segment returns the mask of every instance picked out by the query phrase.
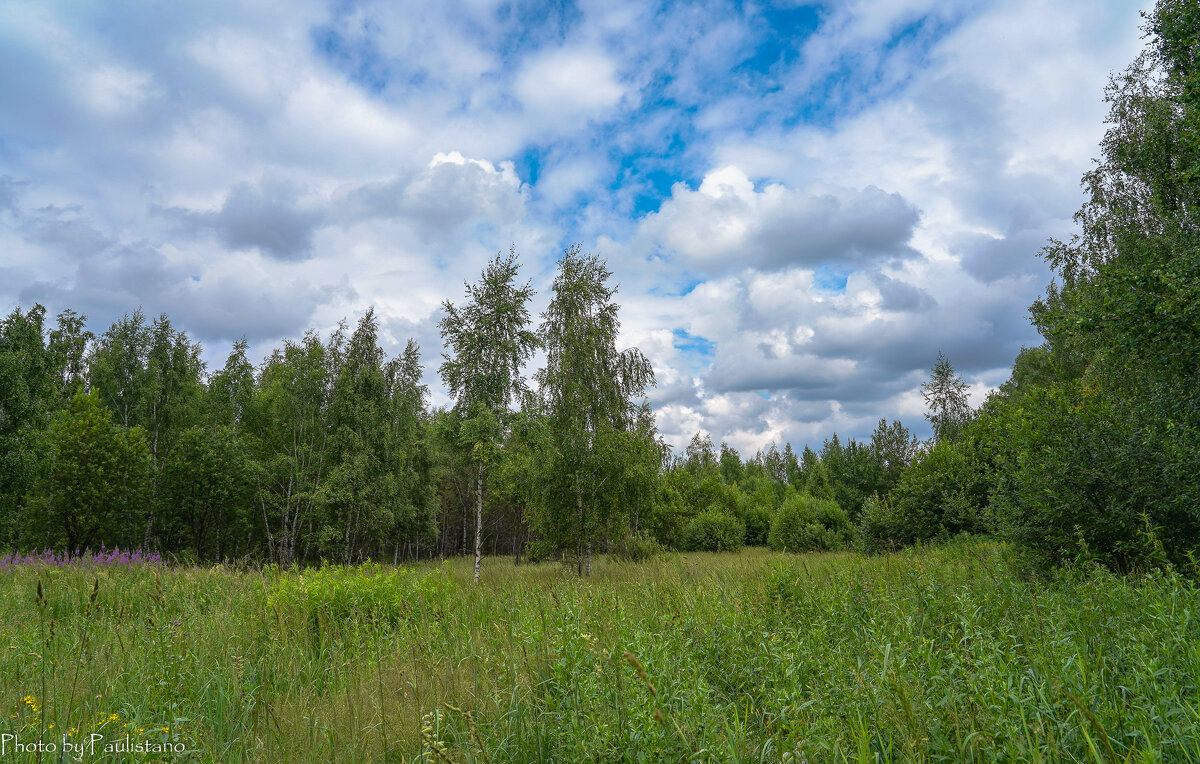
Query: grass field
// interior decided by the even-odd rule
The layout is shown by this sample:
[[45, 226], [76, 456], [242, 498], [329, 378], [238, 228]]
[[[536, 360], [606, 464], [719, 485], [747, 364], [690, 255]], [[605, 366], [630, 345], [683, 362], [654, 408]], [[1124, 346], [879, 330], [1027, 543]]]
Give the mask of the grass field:
[[[664, 556], [642, 564], [598, 562], [591, 580], [580, 581], [556, 564], [514, 567], [510, 560], [487, 559], [480, 588], [469, 584], [469, 562], [293, 572], [199, 568], [25, 568], [0, 574], [0, 692], [7, 746], [0, 761], [38, 760], [30, 749], [13, 753], [13, 742], [54, 741], [60, 750], [41, 753], [42, 761], [74, 760], [60, 742], [99, 740], [82, 760], [311, 761], [983, 761], [1200, 761], [1200, 598], [1193, 582], [1169, 573], [1129, 579], [1093, 570], [1037, 575], [1005, 544], [962, 540], [948, 546], [874, 558], [851, 553], [787, 556], [754, 549], [738, 554]], [[102, 753], [113, 742], [151, 751]]]

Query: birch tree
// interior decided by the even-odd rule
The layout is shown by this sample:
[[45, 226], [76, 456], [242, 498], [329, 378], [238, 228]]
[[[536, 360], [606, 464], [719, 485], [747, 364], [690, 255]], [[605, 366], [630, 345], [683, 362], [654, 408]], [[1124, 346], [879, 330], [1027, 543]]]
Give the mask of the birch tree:
[[940, 352], [932, 369], [930, 379], [920, 387], [928, 408], [926, 418], [933, 427], [935, 441], [954, 440], [973, 416], [968, 399], [969, 385], [957, 374], [944, 354]]
[[460, 442], [470, 453], [475, 475], [475, 502], [474, 581], [478, 583], [482, 543], [482, 521], [485, 473], [499, 446], [505, 421], [513, 400], [526, 388], [520, 371], [537, 346], [537, 337], [527, 328], [531, 320], [528, 304], [534, 293], [528, 281], [522, 286], [517, 285], [518, 263], [514, 248], [506, 256], [498, 253], [483, 270], [478, 283], [465, 285], [466, 302], [459, 307], [447, 300], [443, 306], [445, 313], [439, 324], [443, 341], [450, 350], [440, 368], [441, 378], [456, 401], [454, 411], [459, 421]]
[[554, 448], [545, 463], [551, 465], [538, 518], [543, 534], [575, 546], [578, 575], [590, 574], [592, 545], [621, 508], [619, 483], [630, 453], [628, 440], [635, 429], [637, 409], [634, 399], [642, 397], [655, 378], [649, 361], [635, 348], [617, 351], [619, 306], [612, 300], [618, 288], [609, 283], [612, 274], [598, 256], [582, 253], [576, 244], [564, 252], [553, 286], [554, 293], [538, 332], [547, 354], [546, 364], [537, 377]]

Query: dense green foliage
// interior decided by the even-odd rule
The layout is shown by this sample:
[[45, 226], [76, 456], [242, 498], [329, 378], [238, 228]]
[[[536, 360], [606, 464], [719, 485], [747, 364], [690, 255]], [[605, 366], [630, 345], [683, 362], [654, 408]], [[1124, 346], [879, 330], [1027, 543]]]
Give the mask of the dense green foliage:
[[681, 547], [689, 551], [736, 551], [741, 549], [745, 541], [746, 527], [739, 519], [718, 509], [709, 509], [694, 517], [684, 529]]
[[22, 570], [0, 576], [0, 683], [5, 729], [33, 741], [41, 728], [54, 741], [63, 734], [180, 742], [202, 762], [413, 762], [446, 757], [459, 762], [626, 761], [841, 761], [1200, 761], [1200, 625], [1195, 582], [1170, 572], [1123, 578], [1091, 566], [1045, 575], [1030, 572], [1010, 545], [976, 541], [880, 557], [853, 554], [779, 555], [762, 550], [660, 557], [638, 565], [597, 560], [592, 578], [579, 581], [554, 564], [520, 566], [493, 560], [476, 588], [468, 559], [446, 564], [241, 572], [220, 568]]
[[1018, 454], [1009, 480], [1002, 486], [1012, 507], [1015, 534], [1054, 558], [1082, 551], [1121, 567], [1167, 559], [1181, 564], [1200, 547], [1200, 284], [1200, 79], [1200, 7], [1185, 0], [1161, 0], [1147, 24], [1149, 43], [1142, 56], [1111, 82], [1107, 96], [1111, 109], [1099, 163], [1083, 180], [1088, 199], [1076, 217], [1082, 232], [1069, 242], [1053, 242], [1043, 254], [1061, 279], [1034, 308], [1034, 318], [1060, 377], [1027, 398], [1024, 406], [1009, 411]]
[[768, 543], [771, 548], [780, 551], [798, 552], [843, 549], [851, 538], [851, 524], [845, 511], [835, 501], [793, 493], [786, 498], [773, 519], [768, 536]]

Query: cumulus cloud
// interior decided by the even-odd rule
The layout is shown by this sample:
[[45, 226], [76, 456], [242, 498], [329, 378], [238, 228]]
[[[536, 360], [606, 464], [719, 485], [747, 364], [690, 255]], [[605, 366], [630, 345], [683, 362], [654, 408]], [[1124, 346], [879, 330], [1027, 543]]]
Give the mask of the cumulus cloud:
[[639, 231], [703, 270], [722, 270], [749, 266], [767, 269], [832, 262], [856, 263], [874, 259], [897, 259], [914, 255], [907, 245], [919, 217], [918, 212], [898, 194], [885, 192], [873, 186], [837, 195], [800, 193], [779, 183], [766, 184], [760, 191], [741, 169], [731, 165], [709, 171], [695, 191], [678, 183], [658, 211], [645, 217]]
[[497, 228], [522, 219], [527, 192], [517, 175], [511, 161], [500, 162], [499, 168], [488, 160], [468, 158], [457, 151], [437, 154], [423, 170], [386, 181], [342, 189], [337, 193], [333, 206], [339, 219], [346, 222], [393, 217], [403, 219], [413, 226], [423, 240], [454, 238], [474, 225], [489, 225]]
[[266, 180], [254, 184], [240, 183], [229, 191], [220, 209], [208, 213], [173, 207], [162, 210], [162, 214], [178, 222], [185, 228], [211, 231], [224, 246], [234, 250], [257, 249], [267, 256], [286, 261], [305, 259], [311, 255], [313, 231], [320, 222], [321, 214], [298, 206], [298, 192], [292, 184]]
[[617, 78], [616, 67], [612, 59], [600, 49], [566, 46], [537, 53], [527, 59], [515, 78], [514, 92], [524, 108], [539, 120], [568, 121], [591, 118], [616, 105], [625, 91]]

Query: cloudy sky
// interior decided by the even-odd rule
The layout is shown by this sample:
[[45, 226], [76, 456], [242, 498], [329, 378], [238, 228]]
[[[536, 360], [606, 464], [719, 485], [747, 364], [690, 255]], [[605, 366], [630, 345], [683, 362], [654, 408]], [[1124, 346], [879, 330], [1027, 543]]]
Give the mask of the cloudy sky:
[[421, 343], [435, 404], [446, 402], [435, 373], [441, 348], [435, 325], [443, 298], [458, 299], [489, 257], [514, 243], [544, 307], [557, 256], [572, 241], [606, 257], [621, 286], [623, 344], [639, 346], [653, 361], [659, 383], [651, 398], [668, 441], [680, 446], [699, 429], [751, 453], [769, 441], [819, 444], [832, 433], [866, 437], [879, 417], [900, 418], [925, 435], [919, 387], [940, 348], [981, 395], [1002, 380], [1021, 345], [1037, 343], [1026, 309], [1050, 278], [1036, 252], [1048, 237], [1069, 235], [1084, 173], [1103, 131], [1105, 79], [1141, 49], [1139, 2], [882, 0], [832, 2], [661, 4], [615, 0], [543, 3], [187, 0], [89, 3], [7, 0], [0, 4], [0, 304], [85, 311], [95, 332], [126, 311], [164, 312], [205, 346], [211, 369], [220, 365], [233, 340], [245, 334], [258, 355], [311, 327], [322, 331], [375, 305], [392, 352], [413, 336]]

